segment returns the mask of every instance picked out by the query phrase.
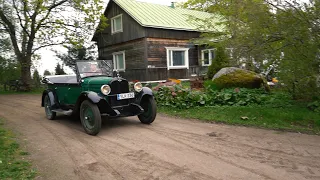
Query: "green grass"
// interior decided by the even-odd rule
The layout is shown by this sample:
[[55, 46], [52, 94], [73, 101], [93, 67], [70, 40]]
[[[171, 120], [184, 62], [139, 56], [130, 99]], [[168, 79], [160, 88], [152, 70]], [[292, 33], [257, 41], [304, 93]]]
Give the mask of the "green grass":
[[41, 88], [33, 89], [29, 92], [23, 92], [9, 91], [4, 91], [4, 90], [0, 88], [0, 94], [4, 94], [2, 95], [9, 94], [41, 94], [45, 89], [46, 88]]
[[15, 138], [11, 131], [5, 130], [2, 126], [2, 121], [0, 118], [0, 179], [33, 179], [35, 176], [35, 170], [32, 169], [31, 166], [30, 162], [24, 160], [24, 156], [29, 155], [29, 153], [21, 150], [19, 147], [19, 145], [15, 140]]
[[317, 113], [310, 111], [304, 107], [297, 105], [293, 105], [295, 106], [281, 108], [263, 107], [262, 106], [250, 107], [245, 106], [239, 107], [230, 106], [210, 107], [197, 107], [189, 109], [176, 109], [169, 107], [159, 107], [159, 112], [164, 113], [170, 115], [186, 118], [197, 119], [209, 122], [223, 123], [227, 124], [236, 125], [251, 126], [255, 127], [272, 129], [290, 131], [308, 133], [316, 134], [320, 134], [320, 113]]
[[183, 88], [190, 88], [190, 81], [182, 81], [181, 84]]

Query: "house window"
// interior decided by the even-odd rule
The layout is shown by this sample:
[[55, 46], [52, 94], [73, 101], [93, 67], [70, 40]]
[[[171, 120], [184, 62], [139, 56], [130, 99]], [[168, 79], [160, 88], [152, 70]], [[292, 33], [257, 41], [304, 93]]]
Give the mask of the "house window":
[[189, 48], [185, 48], [171, 47], [166, 47], [167, 55], [167, 65], [168, 69], [182, 69], [184, 68], [189, 69], [189, 61], [188, 52]]
[[126, 52], [123, 51], [119, 52], [113, 53], [113, 60], [114, 70], [123, 71], [125, 71], [125, 53]]
[[201, 52], [202, 66], [210, 66], [215, 56], [215, 49], [204, 49], [206, 50], [202, 50]]
[[111, 33], [113, 34], [118, 32], [122, 32], [123, 31], [122, 22], [122, 14], [119, 15], [112, 18], [111, 19]]

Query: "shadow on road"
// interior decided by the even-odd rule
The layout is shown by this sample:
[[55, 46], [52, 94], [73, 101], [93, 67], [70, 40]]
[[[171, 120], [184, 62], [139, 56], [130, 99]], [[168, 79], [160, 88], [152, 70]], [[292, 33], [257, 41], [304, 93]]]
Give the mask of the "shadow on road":
[[[133, 116], [134, 117], [124, 117], [114, 118], [102, 117], [102, 120], [101, 131], [107, 131], [114, 128], [126, 128], [132, 126], [132, 127], [137, 126], [143, 126], [137, 118]], [[82, 127], [80, 119], [76, 119], [70, 116], [64, 115], [57, 115], [55, 120], [54, 121], [79, 130], [81, 129], [82, 131]]]

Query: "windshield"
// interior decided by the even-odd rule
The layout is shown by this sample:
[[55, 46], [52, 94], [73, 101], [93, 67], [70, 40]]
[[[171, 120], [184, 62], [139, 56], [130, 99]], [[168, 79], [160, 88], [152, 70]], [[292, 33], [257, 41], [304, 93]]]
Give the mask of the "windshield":
[[79, 61], [75, 64], [77, 64], [77, 68], [81, 78], [92, 76], [99, 76], [101, 75], [112, 76], [113, 70], [112, 65], [112, 61], [110, 60], [100, 60], [96, 61]]

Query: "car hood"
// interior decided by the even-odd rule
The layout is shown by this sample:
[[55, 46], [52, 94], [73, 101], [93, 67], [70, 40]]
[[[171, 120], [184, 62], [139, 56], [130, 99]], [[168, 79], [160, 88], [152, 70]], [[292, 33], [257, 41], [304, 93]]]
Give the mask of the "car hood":
[[82, 84], [87, 85], [100, 85], [107, 84], [114, 78], [110, 77], [103, 76], [101, 77], [90, 77], [84, 78]]

